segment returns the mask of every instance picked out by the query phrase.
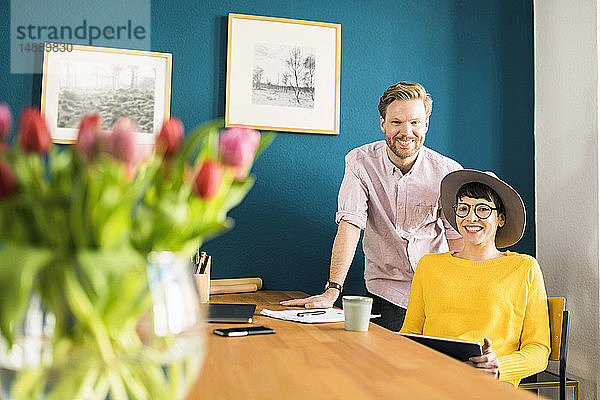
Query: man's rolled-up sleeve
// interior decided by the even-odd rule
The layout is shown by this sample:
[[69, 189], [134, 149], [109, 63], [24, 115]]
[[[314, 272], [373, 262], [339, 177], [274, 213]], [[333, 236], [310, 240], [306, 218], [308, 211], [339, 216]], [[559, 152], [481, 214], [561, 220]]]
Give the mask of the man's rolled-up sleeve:
[[336, 214], [336, 224], [344, 220], [361, 229], [365, 229], [366, 225], [367, 215], [368, 189], [353, 166], [350, 155], [346, 155], [345, 172], [340, 188], [338, 196], [338, 210]]

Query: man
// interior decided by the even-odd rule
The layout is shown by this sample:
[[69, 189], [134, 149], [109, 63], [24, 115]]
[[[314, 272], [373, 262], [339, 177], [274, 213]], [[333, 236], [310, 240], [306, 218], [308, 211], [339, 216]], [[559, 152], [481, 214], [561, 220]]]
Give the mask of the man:
[[421, 84], [405, 81], [389, 87], [379, 101], [380, 124], [385, 140], [364, 145], [349, 152], [345, 159], [345, 173], [339, 192], [336, 219], [338, 230], [333, 244], [329, 278], [324, 293], [303, 299], [284, 301], [281, 305], [311, 308], [331, 307], [342, 291], [345, 278], [352, 262], [361, 231], [364, 230], [363, 247], [365, 258], [365, 279], [367, 290], [373, 298], [373, 314], [382, 314], [372, 322], [397, 332], [402, 326], [407, 306], [412, 278], [418, 262], [424, 254], [460, 250], [462, 243], [459, 235], [444, 218], [439, 205], [439, 189], [442, 178], [448, 173], [462, 168], [460, 164], [423, 146], [432, 109], [432, 99]]

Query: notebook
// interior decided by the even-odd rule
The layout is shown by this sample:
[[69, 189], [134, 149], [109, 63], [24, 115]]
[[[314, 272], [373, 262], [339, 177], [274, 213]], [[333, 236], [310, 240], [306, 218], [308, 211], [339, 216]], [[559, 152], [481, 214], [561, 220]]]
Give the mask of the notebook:
[[254, 313], [257, 305], [255, 304], [208, 304], [207, 322], [212, 323], [218, 322], [225, 323], [252, 323]]
[[456, 339], [452, 339], [437, 337], [414, 334], [400, 333], [401, 335], [454, 358], [460, 361], [467, 361], [470, 357], [482, 355], [482, 349], [480, 343]]

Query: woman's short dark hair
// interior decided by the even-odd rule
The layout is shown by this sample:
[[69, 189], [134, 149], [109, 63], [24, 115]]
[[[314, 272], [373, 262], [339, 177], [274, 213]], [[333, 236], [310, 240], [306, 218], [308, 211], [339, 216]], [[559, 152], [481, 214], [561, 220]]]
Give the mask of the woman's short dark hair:
[[484, 199], [488, 201], [493, 202], [497, 210], [498, 215], [502, 214], [506, 214], [505, 208], [501, 199], [499, 195], [491, 188], [487, 185], [479, 182], [470, 182], [461, 186], [458, 191], [456, 197], [458, 203], [459, 198], [465, 197], [469, 197], [479, 199]]

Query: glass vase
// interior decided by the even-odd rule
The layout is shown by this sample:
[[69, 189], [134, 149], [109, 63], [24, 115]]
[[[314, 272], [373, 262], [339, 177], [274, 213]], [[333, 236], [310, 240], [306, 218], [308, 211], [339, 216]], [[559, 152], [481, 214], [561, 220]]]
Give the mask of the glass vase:
[[[115, 319], [115, 313], [107, 313], [96, 319], [92, 316], [84, 323], [74, 320], [68, 335], [52, 334], [53, 315], [45, 311], [39, 297], [32, 297], [23, 326], [12, 347], [0, 347], [0, 383], [2, 400], [43, 399], [53, 400], [80, 399], [117, 400], [140, 399], [183, 399], [198, 375], [205, 357], [206, 328], [196, 288], [185, 259], [172, 252], [151, 253], [139, 279], [144, 282], [142, 294], [136, 298], [139, 303], [125, 309], [134, 309], [139, 317]], [[113, 299], [116, 308], [120, 299]]]
[[52, 348], [50, 340], [54, 330], [54, 315], [46, 310], [43, 306], [39, 295], [34, 292], [31, 296], [24, 318], [23, 323], [18, 326], [15, 332], [14, 342], [11, 346], [4, 338], [0, 336], [0, 399], [11, 400], [15, 398], [14, 389], [19, 390], [15, 386], [21, 373], [28, 370], [42, 370], [48, 368], [52, 362]]

